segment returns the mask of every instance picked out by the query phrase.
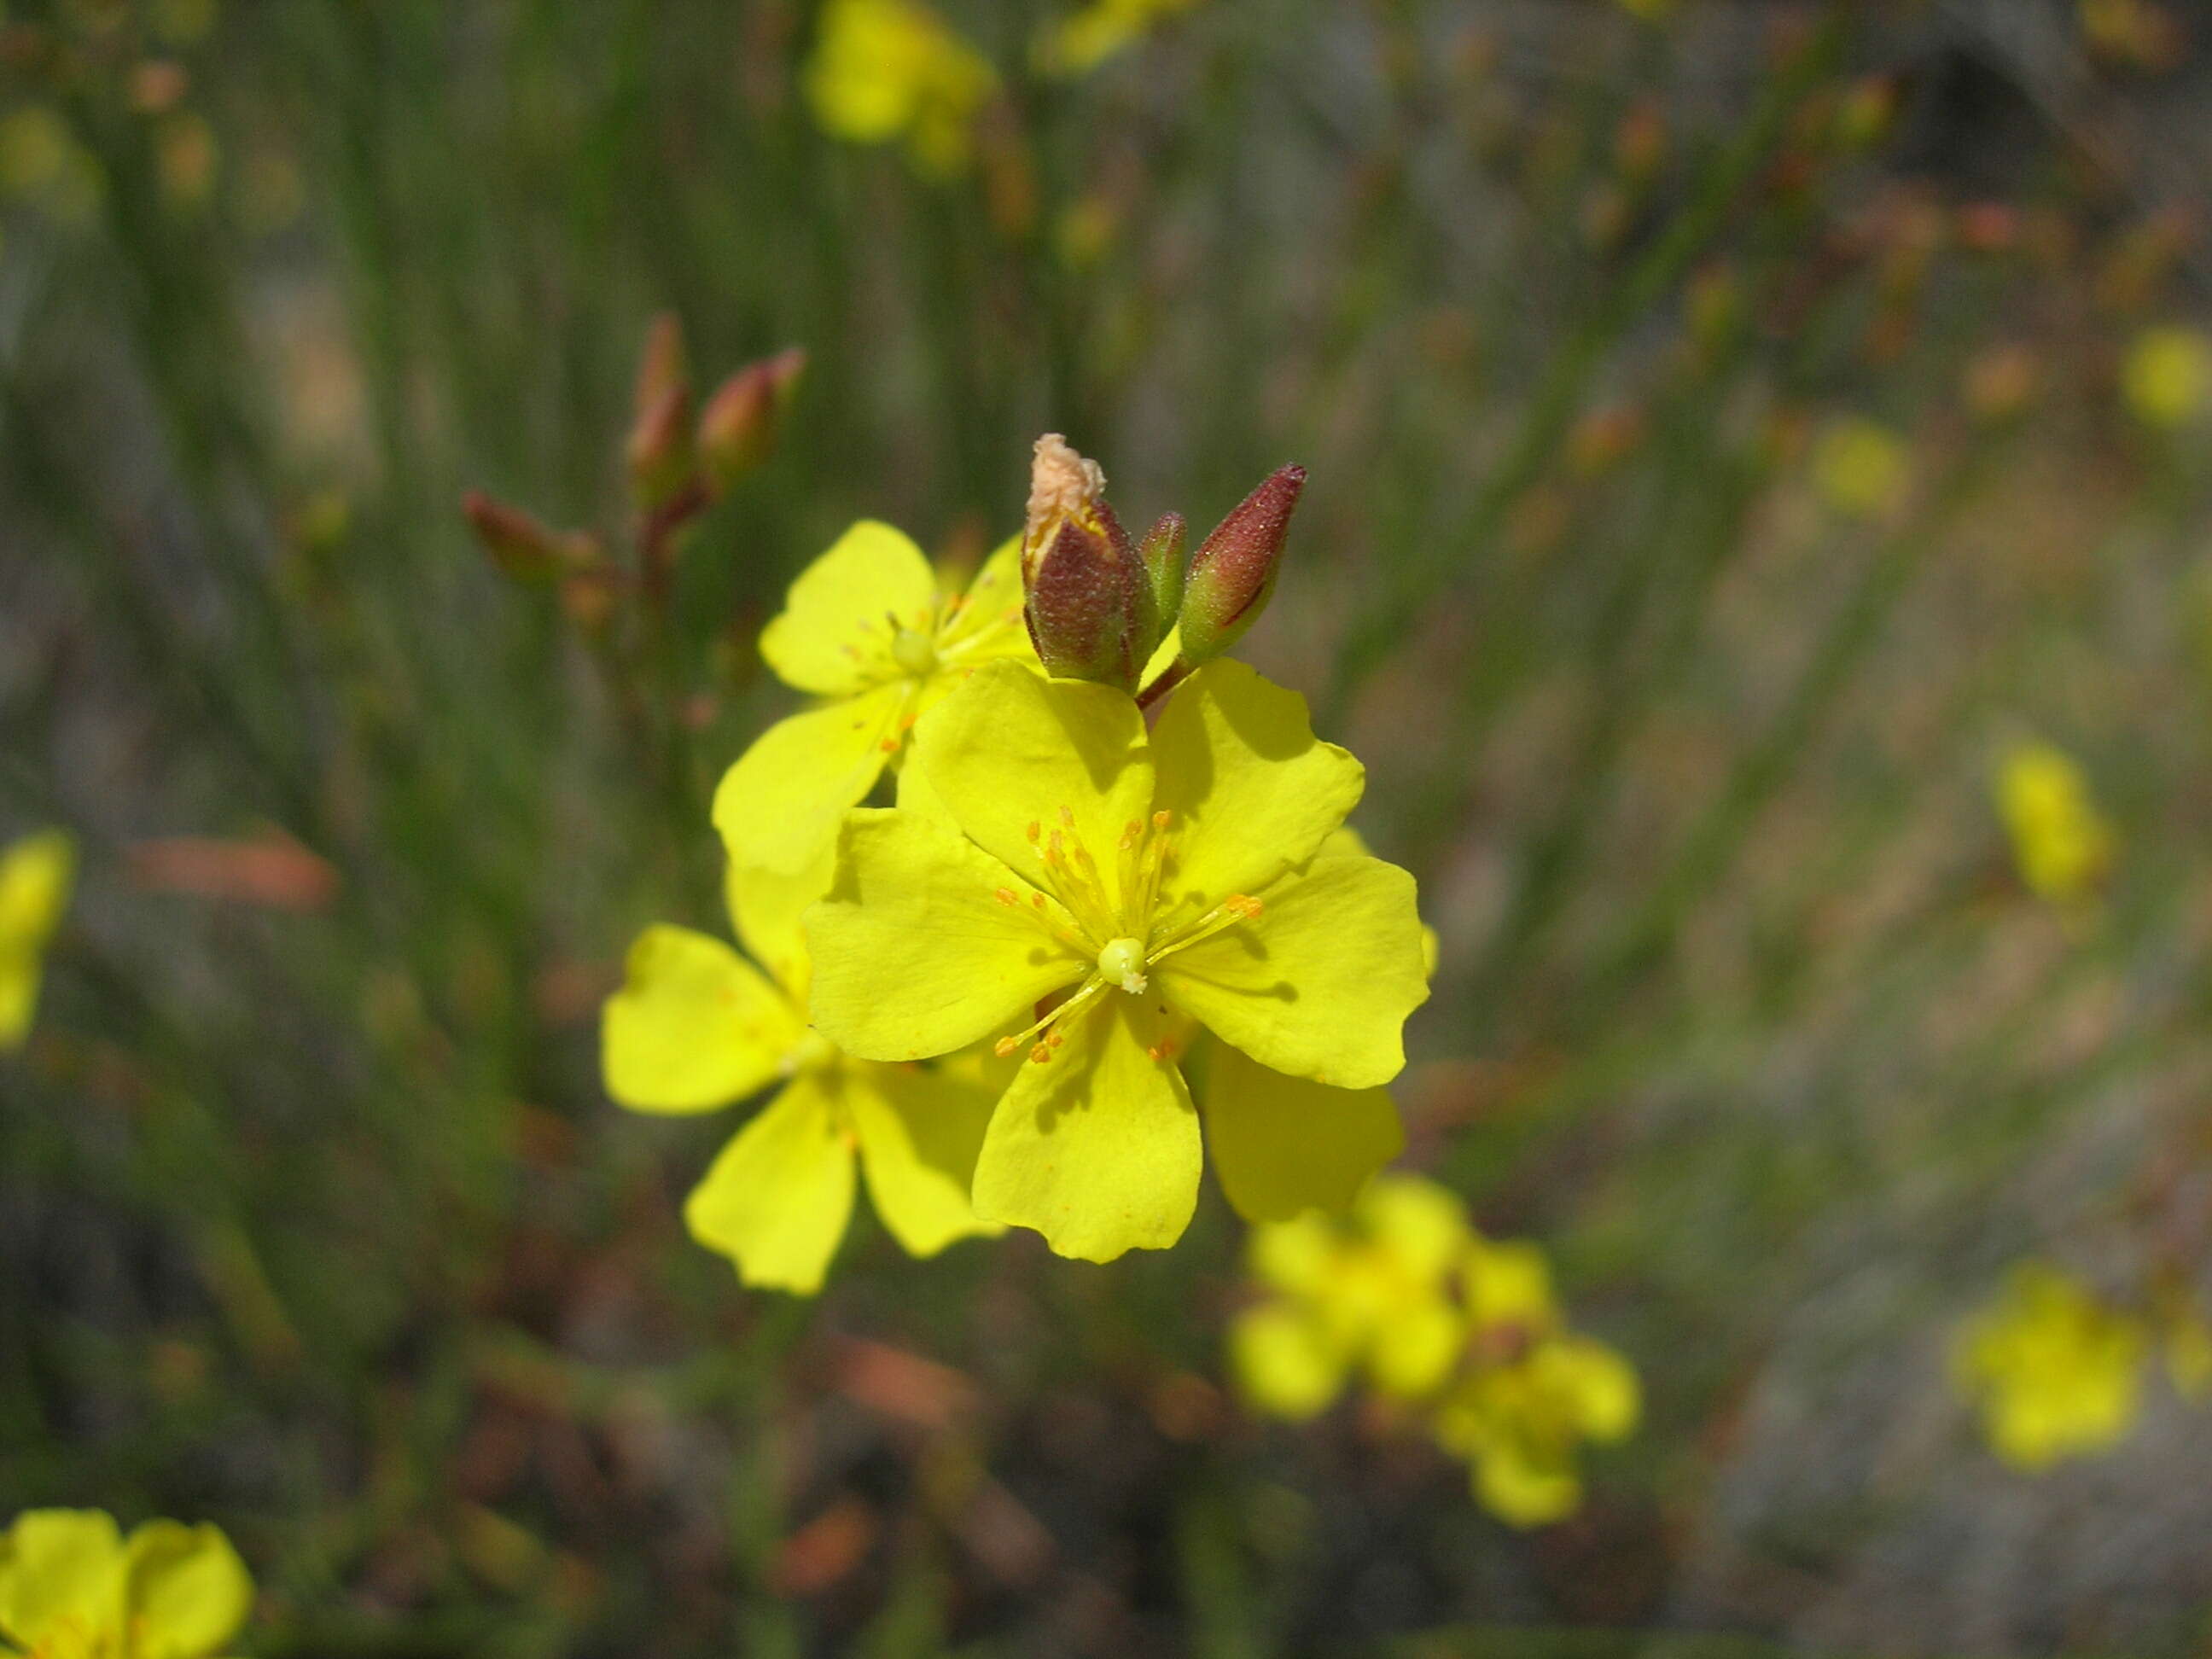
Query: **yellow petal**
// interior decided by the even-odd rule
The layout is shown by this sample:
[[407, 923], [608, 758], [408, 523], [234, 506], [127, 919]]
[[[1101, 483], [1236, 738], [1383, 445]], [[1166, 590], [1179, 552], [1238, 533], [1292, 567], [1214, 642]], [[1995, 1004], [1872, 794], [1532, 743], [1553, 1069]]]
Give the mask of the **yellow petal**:
[[715, 792], [712, 816], [733, 864], [793, 873], [802, 870], [833, 843], [842, 812], [866, 797], [898, 745], [899, 720], [909, 698], [906, 688], [894, 684], [789, 717], [768, 729], [726, 772]]
[[[817, 1029], [842, 1051], [864, 1060], [911, 1060], [952, 1052], [988, 1036], [1010, 1034], [1030, 1024], [1038, 999], [1081, 977], [1091, 964], [1052, 939], [1039, 917], [1066, 922], [1057, 905], [1033, 908], [1025, 888], [994, 860], [927, 817], [905, 811], [860, 810], [847, 821], [836, 886], [807, 915], [806, 931], [815, 969], [811, 1008]], [[997, 896], [1002, 889], [1017, 902], [1010, 906]]]
[[1194, 1209], [1202, 1157], [1196, 1115], [1173, 1060], [1151, 1058], [1157, 1042], [1158, 1014], [1123, 993], [1109, 992], [1105, 1001], [1062, 1024], [1065, 1042], [1043, 1063], [1024, 1062], [991, 1121], [976, 1169], [974, 1195], [978, 1212], [1002, 1223], [1036, 1229], [1058, 1255], [1097, 1261], [1110, 1261], [1131, 1249], [1165, 1249], [1182, 1237]]
[[1462, 1349], [1466, 1331], [1464, 1321], [1450, 1304], [1440, 1298], [1424, 1299], [1399, 1309], [1375, 1330], [1368, 1355], [1368, 1370], [1378, 1391], [1398, 1400], [1418, 1400], [1434, 1393], [1449, 1380]]
[[1035, 658], [1024, 617], [1020, 573], [1020, 537], [1005, 541], [982, 565], [941, 629], [936, 645], [940, 659], [969, 665], [1000, 655]]
[[926, 769], [930, 785], [969, 838], [1024, 878], [1044, 884], [1041, 848], [1060, 832], [1072, 857], [1076, 843], [1089, 850], [1111, 891], [1115, 891], [1116, 847], [1127, 823], [1145, 821], [1151, 809], [1153, 781], [1143, 720], [1132, 698], [1107, 686], [1085, 682], [1048, 679], [1015, 662], [1002, 659], [987, 665], [921, 720], [915, 732], [915, 761]]
[[75, 842], [64, 831], [49, 830], [22, 838], [0, 854], [0, 1053], [21, 1046], [31, 1028], [41, 980], [44, 951], [67, 905], [76, 866]]
[[1241, 1395], [1254, 1409], [1289, 1421], [1303, 1421], [1319, 1414], [1336, 1398], [1342, 1387], [1345, 1364], [1324, 1326], [1289, 1304], [1272, 1302], [1239, 1314], [1229, 1330], [1230, 1370]]
[[760, 640], [761, 654], [782, 680], [800, 690], [828, 696], [848, 696], [898, 674], [890, 650], [896, 626], [927, 634], [933, 629], [938, 596], [933, 572], [926, 557], [906, 534], [878, 520], [858, 521], [804, 572], [789, 588], [785, 610], [768, 624]]
[[1293, 1297], [1309, 1299], [1322, 1292], [1340, 1250], [1338, 1231], [1320, 1215], [1310, 1212], [1291, 1220], [1254, 1227], [1247, 1247], [1247, 1265], [1257, 1280]]
[[1542, 1343], [1531, 1358], [1540, 1376], [1540, 1385], [1565, 1403], [1577, 1431], [1584, 1437], [1599, 1442], [1620, 1441], [1633, 1431], [1640, 1414], [1640, 1388], [1637, 1374], [1626, 1360], [1607, 1346], [1589, 1338], [1562, 1337]]
[[744, 1284], [810, 1295], [818, 1291], [849, 1219], [854, 1188], [852, 1149], [836, 1120], [832, 1085], [822, 1072], [802, 1073], [726, 1146], [687, 1200], [684, 1214], [696, 1241], [732, 1259]]
[[888, 1229], [910, 1255], [927, 1258], [960, 1237], [998, 1233], [1001, 1228], [975, 1215], [969, 1195], [975, 1164], [999, 1091], [981, 1082], [974, 1071], [854, 1062], [842, 1068], [845, 1105], [859, 1141], [862, 1170], [874, 1206]]
[[625, 985], [605, 1003], [602, 1024], [604, 1076], [609, 1096], [631, 1109], [659, 1113], [696, 1113], [729, 1104], [769, 1084], [805, 1033], [804, 1023], [793, 1004], [755, 969], [720, 940], [684, 928], [664, 925], [647, 928], [629, 951]]
[[1364, 787], [1364, 768], [1346, 750], [1315, 739], [1304, 697], [1268, 682], [1241, 661], [1219, 660], [1203, 666], [1170, 696], [1151, 740], [1158, 777], [1153, 807], [1170, 811], [1176, 859], [1169, 889], [1203, 910], [1233, 893], [1255, 894], [1286, 869], [1311, 858], [1357, 803]]
[[1249, 1221], [1285, 1220], [1312, 1207], [1338, 1212], [1348, 1207], [1371, 1175], [1402, 1151], [1403, 1139], [1396, 1109], [1385, 1089], [1340, 1090], [1271, 1071], [1224, 1044], [1211, 1048], [1199, 1095], [1212, 1164], [1229, 1202]]
[[1463, 1267], [1467, 1296], [1473, 1320], [1480, 1327], [1509, 1324], [1543, 1329], [1556, 1323], [1557, 1313], [1547, 1265], [1539, 1248], [1525, 1242], [1496, 1242], [1477, 1238], [1469, 1248]]
[[128, 1541], [128, 1607], [135, 1623], [143, 1632], [132, 1659], [205, 1659], [216, 1653], [245, 1623], [253, 1603], [253, 1585], [246, 1569], [224, 1534], [212, 1525], [189, 1526], [161, 1519], [137, 1527]]
[[1526, 1528], [1548, 1524], [1570, 1516], [1580, 1506], [1583, 1486], [1571, 1462], [1556, 1462], [1532, 1455], [1529, 1449], [1509, 1437], [1486, 1446], [1477, 1455], [1474, 1484], [1476, 1498], [1493, 1515], [1516, 1527]]
[[1170, 1003], [1200, 1020], [1218, 1036], [1273, 1070], [1345, 1088], [1367, 1088], [1387, 1083], [1403, 1067], [1402, 1024], [1428, 995], [1413, 878], [1397, 867], [1370, 858], [1318, 859], [1267, 889], [1262, 913], [1158, 962], [1155, 981]]
[[826, 841], [817, 858], [792, 873], [730, 864], [726, 871], [726, 893], [735, 931], [753, 959], [765, 968], [797, 1007], [805, 1006], [810, 975], [801, 924], [805, 911], [829, 890], [835, 869], [836, 841]]
[[1376, 1179], [1359, 1197], [1356, 1214], [1367, 1232], [1407, 1273], [1418, 1279], [1440, 1281], [1465, 1253], [1471, 1237], [1464, 1205], [1455, 1194], [1433, 1182], [1409, 1175], [1387, 1175]]
[[0, 1541], [0, 1631], [15, 1643], [34, 1650], [51, 1635], [70, 1626], [111, 1638], [124, 1630], [125, 1558], [119, 1532], [111, 1516], [94, 1510], [37, 1510], [21, 1513]]

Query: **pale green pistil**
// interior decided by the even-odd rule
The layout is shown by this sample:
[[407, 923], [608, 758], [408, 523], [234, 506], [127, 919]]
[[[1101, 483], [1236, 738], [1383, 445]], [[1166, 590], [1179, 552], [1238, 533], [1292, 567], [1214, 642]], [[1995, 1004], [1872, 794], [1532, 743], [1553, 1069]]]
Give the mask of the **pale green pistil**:
[[939, 661], [934, 642], [929, 635], [902, 626], [894, 635], [890, 648], [892, 658], [902, 673], [913, 678], [924, 678], [937, 672]]
[[1143, 969], [1146, 963], [1144, 943], [1130, 936], [1113, 939], [1102, 949], [1097, 960], [1101, 977], [1131, 994], [1139, 996], [1146, 991], [1148, 981]]

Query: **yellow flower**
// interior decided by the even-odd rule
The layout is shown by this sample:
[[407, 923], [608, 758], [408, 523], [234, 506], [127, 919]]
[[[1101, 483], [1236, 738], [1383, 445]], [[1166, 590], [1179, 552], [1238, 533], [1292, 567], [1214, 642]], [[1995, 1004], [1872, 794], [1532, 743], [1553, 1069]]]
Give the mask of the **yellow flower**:
[[2035, 894], [2056, 904], [2073, 904], [2094, 896], [2109, 868], [2114, 852], [2114, 833], [2093, 801], [2084, 774], [2070, 757], [2046, 743], [2029, 742], [2016, 746], [2005, 757], [1998, 781], [1998, 804], [2022, 880]]
[[2125, 398], [2138, 417], [2150, 425], [2172, 428], [2185, 424], [2202, 409], [2212, 387], [2212, 346], [2200, 332], [2186, 327], [2169, 326], [2145, 330], [2130, 346], [2124, 366], [2123, 381]]
[[806, 72], [805, 86], [819, 125], [833, 137], [863, 143], [884, 143], [903, 137], [918, 170], [946, 178], [962, 170], [972, 155], [975, 118], [997, 87], [997, 76], [988, 60], [917, 0], [831, 0], [823, 16], [818, 42]]
[[1191, 9], [1198, 0], [1093, 0], [1091, 3], [1056, 23], [1039, 38], [1035, 53], [1040, 68], [1047, 72], [1071, 76], [1084, 74], [1139, 40], [1162, 20]]
[[1339, 1396], [1352, 1368], [1363, 1367], [1377, 1391], [1402, 1401], [1426, 1397], [1444, 1384], [1460, 1352], [1467, 1321], [1453, 1293], [1453, 1274], [1472, 1237], [1460, 1200], [1447, 1190], [1417, 1176], [1397, 1175], [1374, 1178], [1342, 1224], [1310, 1213], [1291, 1221], [1255, 1228], [1248, 1247], [1249, 1270], [1273, 1295], [1237, 1317], [1229, 1336], [1229, 1361], [1239, 1390], [1255, 1409], [1293, 1421], [1313, 1417]]
[[[1175, 1243], [1192, 1214], [1201, 1162], [1199, 1119], [1177, 1062], [1177, 1018], [1191, 1018], [1261, 1070], [1227, 1058], [1203, 1104], [1231, 1201], [1281, 1214], [1335, 1200], [1349, 1170], [1372, 1170], [1395, 1149], [1396, 1124], [1380, 1088], [1402, 1068], [1402, 1023], [1427, 992], [1412, 877], [1377, 859], [1322, 848], [1359, 796], [1364, 773], [1351, 755], [1313, 738], [1304, 700], [1231, 660], [1203, 667], [1170, 697], [1152, 734], [1130, 697], [1097, 683], [1047, 679], [1015, 663], [989, 664], [921, 721], [897, 809], [848, 815], [836, 886], [806, 922], [817, 965], [813, 1012], [822, 1030], [849, 1052], [889, 1061], [947, 1053], [999, 1033], [1000, 1054], [1029, 1053], [994, 1115], [976, 1167], [974, 1197], [980, 1213], [1040, 1231], [1060, 1254], [1097, 1261]], [[1322, 1088], [1271, 1085], [1267, 1072]]]
[[910, 539], [888, 525], [866, 520], [854, 526], [793, 582], [784, 611], [768, 625], [759, 642], [763, 659], [785, 683], [825, 701], [768, 729], [724, 775], [714, 801], [714, 818], [736, 864], [792, 873], [811, 863], [834, 841], [842, 812], [864, 798], [899, 751], [916, 718], [985, 660], [1011, 656], [1036, 660], [1022, 617], [1018, 544], [1010, 540], [987, 560], [963, 595], [944, 593], [926, 558]]
[[1953, 1352], [1954, 1386], [1980, 1409], [1985, 1433], [1997, 1455], [2023, 1470], [2039, 1470], [2068, 1455], [2094, 1452], [2117, 1443], [2130, 1429], [2137, 1413], [2141, 1373], [2148, 1337], [2140, 1320], [2102, 1307], [2075, 1279], [2045, 1264], [2031, 1261], [2015, 1268], [2000, 1300], [1966, 1324]]
[[1613, 1350], [1595, 1340], [1567, 1334], [1538, 1334], [1514, 1356], [1475, 1366], [1440, 1408], [1434, 1425], [1439, 1443], [1470, 1461], [1474, 1495], [1489, 1511], [1516, 1527], [1537, 1527], [1563, 1518], [1578, 1508], [1583, 1492], [1575, 1455], [1582, 1442], [1616, 1442], [1632, 1431], [1640, 1413], [1640, 1392], [1635, 1370]]
[[829, 884], [830, 859], [794, 878], [732, 868], [726, 889], [737, 933], [767, 974], [715, 938], [672, 925], [648, 927], [629, 951], [625, 984], [605, 1006], [602, 1055], [607, 1091], [620, 1104], [641, 1112], [678, 1115], [717, 1109], [781, 1082], [781, 1091], [726, 1146], [685, 1204], [686, 1224], [700, 1243], [732, 1258], [744, 1283], [809, 1295], [818, 1290], [852, 1213], [856, 1158], [878, 1216], [909, 1254], [928, 1257], [961, 1237], [999, 1231], [976, 1217], [967, 1198], [970, 1173], [996, 1092], [972, 1060], [930, 1067], [860, 1062], [843, 1057], [806, 1026], [808, 963], [797, 919]]
[[1866, 418], [1852, 417], [1837, 422], [1823, 433], [1815, 447], [1813, 461], [1814, 484], [1822, 501], [1839, 516], [1854, 519], [1875, 518], [1893, 511], [1902, 500], [1909, 480], [1909, 458], [1903, 442], [1887, 428]]
[[0, 853], [0, 1052], [20, 1048], [27, 1037], [36, 1007], [46, 946], [66, 907], [75, 871], [75, 847], [70, 836], [61, 830], [48, 830], [21, 839]]
[[213, 1526], [188, 1527], [167, 1519], [148, 1522], [124, 1539], [112, 1516], [100, 1511], [44, 1510], [22, 1512], [0, 1539], [0, 1635], [33, 1659], [211, 1659], [240, 1628], [251, 1609], [253, 1592], [251, 1578], [225, 1536]]

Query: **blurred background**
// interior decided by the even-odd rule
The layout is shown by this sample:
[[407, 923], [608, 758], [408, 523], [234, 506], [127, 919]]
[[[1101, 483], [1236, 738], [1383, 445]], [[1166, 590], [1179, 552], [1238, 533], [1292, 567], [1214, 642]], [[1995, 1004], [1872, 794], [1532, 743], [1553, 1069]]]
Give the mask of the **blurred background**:
[[[255, 1655], [2201, 1654], [2212, 1634], [2212, 1407], [2154, 1365], [2114, 1432], [2040, 1468], [1996, 1455], [1959, 1381], [1958, 1339], [2025, 1261], [2051, 1262], [2115, 1319], [2160, 1319], [2212, 1288], [2212, 767], [2211, 352], [2212, 26], [2177, 0], [1956, 0], [1834, 7], [1712, 0], [1107, 0], [1083, 8], [945, 0], [890, 52], [830, 50], [866, 16], [793, 0], [9, 0], [0, 27], [0, 842], [58, 825], [82, 860], [28, 1042], [0, 1062], [0, 1512], [58, 1503], [221, 1522], [256, 1571]], [[1461, 1464], [1357, 1400], [1297, 1428], [1248, 1410], [1223, 1366], [1245, 1231], [1212, 1188], [1180, 1247], [1095, 1268], [1018, 1235], [914, 1263], [864, 1218], [818, 1299], [751, 1291], [683, 1231], [681, 1200], [734, 1123], [625, 1115], [599, 1087], [596, 1012], [647, 921], [723, 928], [708, 796], [723, 767], [793, 703], [753, 647], [792, 576], [861, 514], [970, 561], [1018, 526], [1030, 441], [1052, 428], [1103, 461], [1123, 517], [1211, 523], [1280, 462], [1310, 469], [1275, 605], [1242, 649], [1368, 763], [1363, 832], [1419, 876], [1442, 959], [1397, 1087], [1413, 1167], [1456, 1190], [1486, 1231], [1540, 1242], [1572, 1316], [1642, 1376], [1637, 1433], [1585, 1455], [1580, 1510], [1528, 1529], [1486, 1514]], [[642, 584], [624, 460], [640, 350], [659, 313], [678, 318], [696, 385], [803, 347], [772, 451], [716, 498]], [[478, 489], [579, 538], [565, 574], [488, 556], [460, 507]]]

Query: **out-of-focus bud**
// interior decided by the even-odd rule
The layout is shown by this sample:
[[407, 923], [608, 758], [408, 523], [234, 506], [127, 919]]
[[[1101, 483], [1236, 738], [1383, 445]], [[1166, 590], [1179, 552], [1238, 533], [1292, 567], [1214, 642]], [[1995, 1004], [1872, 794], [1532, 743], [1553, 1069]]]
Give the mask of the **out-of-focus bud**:
[[806, 364], [806, 353], [794, 346], [766, 359], [747, 365], [728, 377], [708, 400], [702, 412], [697, 435], [697, 455], [711, 487], [719, 494], [768, 459], [774, 450], [783, 417]]
[[669, 389], [653, 407], [641, 414], [632, 428], [625, 452], [634, 497], [641, 507], [648, 510], [662, 507], [681, 494], [695, 476], [691, 402], [688, 388], [679, 386]]
[[1163, 515], [1146, 533], [1138, 548], [1138, 556], [1150, 583], [1157, 617], [1164, 620], [1176, 617], [1180, 608], [1185, 586], [1186, 566], [1184, 553], [1188, 525], [1181, 514], [1171, 512]]
[[497, 568], [511, 579], [531, 583], [549, 582], [566, 573], [583, 568], [596, 562], [597, 548], [587, 535], [555, 532], [527, 514], [480, 491], [470, 491], [463, 497], [462, 510], [477, 539]]
[[2042, 375], [2035, 355], [2023, 344], [2009, 343], [1992, 347], [1978, 355], [1966, 368], [1963, 389], [1968, 412], [1978, 422], [2000, 424], [2021, 415], [2036, 395]]
[[1197, 550], [1191, 562], [1179, 615], [1182, 660], [1194, 665], [1221, 654], [1235, 643], [1262, 612], [1273, 592], [1289, 523], [1307, 476], [1303, 467], [1285, 466], [1273, 473], [1224, 519]]
[[685, 367], [684, 343], [680, 323], [673, 312], [659, 313], [649, 325], [633, 394], [634, 421], [626, 445], [626, 459], [634, 500], [648, 512], [667, 504], [690, 483], [695, 470], [691, 394]]
[[1047, 434], [1036, 445], [1022, 557], [1026, 623], [1041, 660], [1050, 675], [1109, 684], [1132, 695], [1159, 637], [1162, 627], [1148, 569], [1103, 500], [1103, 472], [1054, 434]]

